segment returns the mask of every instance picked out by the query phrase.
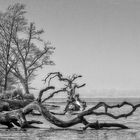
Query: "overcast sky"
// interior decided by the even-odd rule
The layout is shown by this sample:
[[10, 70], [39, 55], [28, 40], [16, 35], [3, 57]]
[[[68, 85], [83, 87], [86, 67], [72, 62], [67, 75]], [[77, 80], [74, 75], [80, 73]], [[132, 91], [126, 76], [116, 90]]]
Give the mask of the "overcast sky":
[[[140, 90], [140, 0], [0, 0], [0, 9], [1, 11], [5, 10], [8, 5], [18, 2], [25, 3], [27, 7], [26, 8], [28, 12], [26, 16], [30, 21], [34, 21], [39, 28], [43, 28], [45, 32], [44, 38], [52, 42], [56, 50], [52, 58], [55, 61], [56, 65], [52, 67], [47, 67], [40, 71], [39, 70], [39, 75], [33, 83], [34, 86], [39, 89], [43, 86], [41, 79], [44, 78], [47, 73], [51, 71], [59, 71], [67, 75], [71, 74], [76, 73], [83, 75], [82, 81], [87, 83], [86, 87], [83, 89], [94, 96], [93, 90], [99, 89], [101, 90], [105, 89], [130, 90]], [[104, 96], [109, 96], [111, 95], [105, 92]], [[135, 95], [140, 96], [140, 93], [136, 93]], [[116, 93], [120, 96], [123, 93]], [[129, 96], [133, 96], [132, 92]]]

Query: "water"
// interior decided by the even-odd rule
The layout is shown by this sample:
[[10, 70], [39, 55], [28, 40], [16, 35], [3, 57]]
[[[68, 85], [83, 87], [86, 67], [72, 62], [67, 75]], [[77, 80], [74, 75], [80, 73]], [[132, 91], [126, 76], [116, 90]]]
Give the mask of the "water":
[[[116, 120], [106, 116], [95, 116], [91, 115], [87, 117], [86, 117], [88, 121], [93, 122], [97, 120], [100, 122], [116, 122], [121, 123], [129, 127], [131, 129], [124, 130], [117, 128], [97, 130], [92, 129], [88, 129], [85, 131], [82, 130], [83, 125], [81, 124], [76, 125], [67, 129], [59, 128], [53, 125], [46, 121], [43, 117], [39, 116], [35, 116], [34, 118], [35, 120], [39, 120], [43, 122], [43, 124], [39, 125], [35, 125], [41, 127], [38, 129], [27, 129], [26, 131], [20, 130], [18, 129], [20, 128], [14, 128], [10, 130], [6, 129], [6, 127], [4, 126], [0, 126], [0, 140], [46, 140], [44, 139], [51, 140], [100, 140], [140, 140], [140, 108], [135, 111], [133, 115], [127, 118], [123, 118]], [[132, 107], [126, 107], [126, 106], [121, 109], [117, 109], [112, 111], [117, 114], [126, 112], [126, 113], [130, 111]], [[72, 119], [74, 116], [67, 115], [65, 116], [56, 116], [64, 120]], [[94, 106], [92, 105], [97, 103], [93, 102], [90, 102], [89, 101], [88, 106]], [[109, 104], [113, 104], [114, 100], [109, 100], [108, 102]], [[136, 103], [134, 104], [138, 103], [138, 100], [131, 100], [131, 102]], [[59, 106], [61, 104], [64, 108], [64, 103], [59, 102]], [[33, 119], [33, 117], [28, 115], [28, 119]], [[98, 109], [102, 111], [103, 108]]]

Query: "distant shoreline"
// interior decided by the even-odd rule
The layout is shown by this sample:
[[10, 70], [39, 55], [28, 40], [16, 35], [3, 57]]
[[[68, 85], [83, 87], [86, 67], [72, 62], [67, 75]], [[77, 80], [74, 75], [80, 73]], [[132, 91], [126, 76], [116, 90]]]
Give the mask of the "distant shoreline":
[[[84, 100], [89, 103], [93, 103], [94, 101], [94, 103], [101, 102], [106, 102], [106, 103], [110, 102], [115, 103], [119, 103], [125, 101], [135, 103], [140, 103], [140, 97], [121, 97], [115, 98], [113, 97], [109, 98], [105, 97], [107, 98], [101, 97], [97, 97], [99, 98], [96, 97], [94, 98], [81, 98]], [[56, 102], [61, 103], [65, 103], [67, 100], [67, 98], [53, 98], [49, 100], [46, 102], [53, 103], [58, 103]]]

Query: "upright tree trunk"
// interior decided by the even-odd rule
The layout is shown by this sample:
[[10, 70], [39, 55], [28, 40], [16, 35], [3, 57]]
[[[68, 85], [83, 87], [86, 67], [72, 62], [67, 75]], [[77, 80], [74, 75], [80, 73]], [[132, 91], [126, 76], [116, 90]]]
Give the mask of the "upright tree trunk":
[[28, 80], [28, 76], [26, 66], [26, 62], [24, 61], [23, 65], [25, 78], [24, 81], [24, 89], [26, 94], [30, 94], [29, 91]]
[[6, 64], [5, 71], [5, 75], [4, 79], [5, 77], [4, 82], [4, 91], [8, 90], [7, 89], [8, 77], [9, 72], [8, 67], [9, 61], [9, 57], [10, 53], [9, 55], [10, 51], [10, 46], [11, 48], [10, 44], [11, 40], [12, 30], [11, 30], [9, 43], [6, 48]]
[[20, 79], [20, 81], [24, 89], [25, 94], [30, 94], [28, 84], [28, 80], [26, 79], [22, 80], [24, 79]]
[[7, 84], [8, 80], [7, 82], [8, 74], [6, 70], [4, 80], [4, 91], [8, 90], [7, 89]]
[[7, 76], [5, 76], [4, 85], [4, 91], [8, 90], [7, 89]]
[[30, 94], [29, 91], [28, 83], [26, 79], [23, 86], [24, 88], [24, 90], [26, 94]]

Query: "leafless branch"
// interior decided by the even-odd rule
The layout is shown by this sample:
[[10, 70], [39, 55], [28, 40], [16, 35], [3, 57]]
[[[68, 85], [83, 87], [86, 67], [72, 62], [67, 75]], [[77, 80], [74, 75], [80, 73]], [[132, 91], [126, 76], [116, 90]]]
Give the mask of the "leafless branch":
[[55, 89], [55, 87], [51, 86], [49, 87], [47, 87], [41, 90], [39, 93], [37, 100], [39, 102], [41, 102], [41, 99], [44, 92], [51, 89]]
[[56, 94], [60, 92], [65, 92], [66, 91], [65, 87], [64, 89], [58, 90], [52, 93], [46, 98], [42, 101], [42, 103], [51, 98]]

